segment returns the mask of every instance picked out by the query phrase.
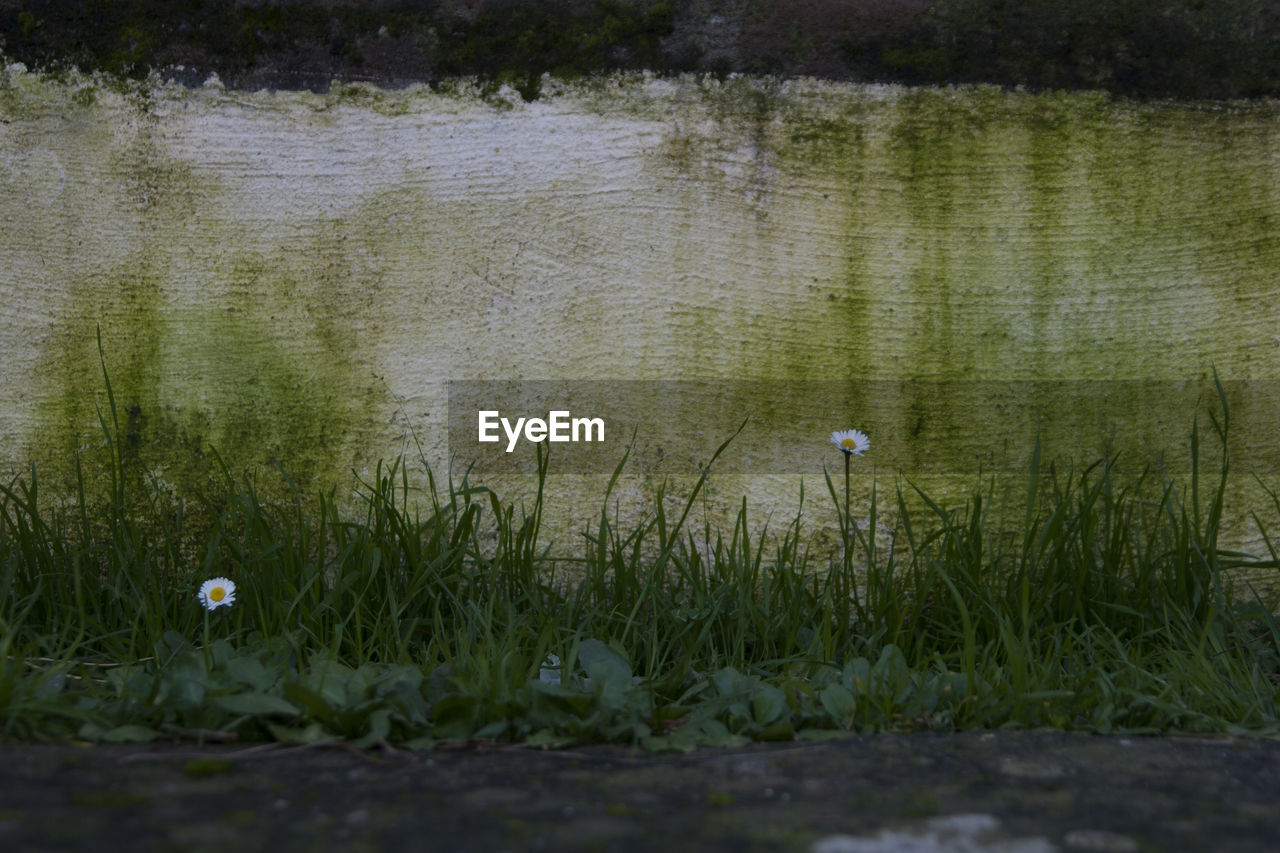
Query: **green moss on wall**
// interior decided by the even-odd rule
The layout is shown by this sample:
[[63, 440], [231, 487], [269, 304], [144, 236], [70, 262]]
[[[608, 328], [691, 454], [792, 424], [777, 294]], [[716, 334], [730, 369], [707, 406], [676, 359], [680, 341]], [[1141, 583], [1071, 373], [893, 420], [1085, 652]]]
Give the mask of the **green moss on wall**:
[[[79, 454], [92, 494], [101, 489], [110, 459], [98, 419], [100, 414], [116, 432], [130, 476], [152, 478], [176, 491], [205, 490], [222, 472], [221, 456], [233, 474], [262, 473], [279, 466], [304, 491], [327, 486], [358, 460], [366, 460], [375, 425], [370, 413], [384, 403], [384, 391], [370, 374], [362, 374], [350, 357], [350, 346], [332, 329], [300, 337], [283, 333], [279, 319], [288, 314], [287, 300], [297, 292], [293, 282], [265, 275], [266, 265], [239, 262], [231, 275], [244, 286], [234, 304], [207, 310], [169, 305], [156, 270], [131, 266], [93, 289], [101, 298], [84, 298], [77, 313], [64, 319], [43, 355], [36, 375], [55, 389], [37, 415], [43, 474], [65, 493], [73, 482], [71, 461]], [[118, 425], [114, 425], [93, 333], [101, 327], [106, 370], [114, 397]]]
[[[1226, 379], [1278, 380], [1274, 283], [1280, 270], [1274, 155], [1280, 122], [1275, 104], [1135, 104], [1092, 95], [1010, 93], [991, 88], [915, 90], [753, 79], [656, 81], [639, 77], [557, 84], [539, 103], [497, 102], [465, 84], [444, 92], [339, 88], [322, 95], [152, 88], [127, 93], [17, 74], [0, 93], [18, 156], [32, 168], [61, 162], [73, 191], [12, 213], [24, 276], [50, 285], [33, 354], [38, 403], [26, 444], [69, 477], [72, 453], [93, 454], [103, 394], [94, 331], [100, 325], [130, 461], [170, 483], [201, 486], [215, 469], [214, 447], [238, 470], [282, 465], [304, 486], [329, 484], [385, 449], [393, 400], [413, 397], [416, 427], [442, 406], [435, 383], [469, 378], [700, 378], [739, 382], [712, 413], [736, 416], [724, 432], [699, 410], [655, 402], [639, 437], [693, 468], [749, 414], [749, 451], [781, 434], [816, 443], [815, 453], [785, 471], [745, 452], [733, 456], [741, 471], [819, 477], [829, 431], [854, 425], [873, 434], [876, 465], [956, 482], [980, 464], [1016, 472], [1042, 424], [1047, 451], [1091, 459], [1108, 450], [1113, 429], [1140, 456], [1143, 442], [1183, 451], [1196, 397], [1161, 409], [1158, 382], [1206, 385], [1213, 365]], [[830, 383], [828, 396], [789, 410], [771, 394], [805, 380]], [[1094, 398], [1082, 397], [1082, 381], [1158, 383]], [[41, 202], [55, 197], [48, 168], [20, 187]], [[1241, 396], [1265, 414], [1275, 392], [1258, 387]], [[314, 173], [288, 171], [295, 157], [315, 157]], [[1255, 458], [1277, 459], [1268, 429]]]
[[[90, 494], [102, 494], [110, 459], [100, 418], [114, 431], [134, 485], [153, 481], [174, 493], [207, 488], [222, 472], [219, 453], [235, 474], [282, 468], [303, 491], [330, 486], [368, 458], [386, 396], [368, 359], [351, 341], [361, 331], [349, 322], [350, 310], [376, 300], [377, 288], [370, 275], [353, 270], [345, 228], [319, 227], [293, 249], [262, 250], [239, 221], [214, 214], [228, 188], [170, 149], [147, 94], [97, 110], [91, 101], [64, 114], [73, 127], [84, 128], [89, 175], [106, 174], [98, 198], [78, 199], [70, 217], [56, 225], [56, 267], [72, 273], [46, 296], [55, 306], [29, 381], [40, 390], [32, 430], [26, 441], [55, 494], [75, 491], [75, 459], [79, 457]], [[98, 244], [108, 246], [114, 261], [96, 261], [75, 247]], [[113, 419], [96, 341], [99, 330], [116, 411]], [[97, 133], [101, 121], [117, 121], [115, 137]], [[69, 179], [83, 187], [86, 176], [73, 170]], [[284, 488], [277, 482], [268, 497]]]

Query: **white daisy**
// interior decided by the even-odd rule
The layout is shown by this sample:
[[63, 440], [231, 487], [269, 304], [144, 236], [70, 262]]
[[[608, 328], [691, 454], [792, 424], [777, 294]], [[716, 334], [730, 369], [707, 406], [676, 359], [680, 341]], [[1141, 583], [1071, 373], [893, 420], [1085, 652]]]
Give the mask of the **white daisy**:
[[205, 581], [199, 590], [198, 597], [202, 605], [211, 610], [220, 606], [233, 604], [235, 599], [235, 583], [228, 579], [220, 577]]
[[861, 456], [869, 448], [870, 444], [868, 437], [858, 429], [842, 431], [836, 431], [831, 434], [831, 440], [840, 450], [848, 454]]

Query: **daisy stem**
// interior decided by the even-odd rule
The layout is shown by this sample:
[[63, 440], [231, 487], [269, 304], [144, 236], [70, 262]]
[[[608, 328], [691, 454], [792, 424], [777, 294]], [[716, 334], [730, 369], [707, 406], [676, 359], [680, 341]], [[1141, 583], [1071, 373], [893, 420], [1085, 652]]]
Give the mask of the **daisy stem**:
[[850, 469], [852, 453], [845, 452], [845, 500], [843, 576], [840, 591], [842, 622], [847, 628], [848, 622], [848, 602], [851, 591], [856, 589], [852, 576], [852, 561], [853, 523], [851, 513], [850, 486]]
[[203, 654], [207, 673], [212, 670], [212, 663], [209, 636], [209, 609], [205, 606], [203, 617], [204, 630], [203, 633]]
[[850, 462], [852, 453], [845, 452], [845, 524], [846, 552], [848, 553], [851, 547], [852, 531], [852, 526], [850, 500]]

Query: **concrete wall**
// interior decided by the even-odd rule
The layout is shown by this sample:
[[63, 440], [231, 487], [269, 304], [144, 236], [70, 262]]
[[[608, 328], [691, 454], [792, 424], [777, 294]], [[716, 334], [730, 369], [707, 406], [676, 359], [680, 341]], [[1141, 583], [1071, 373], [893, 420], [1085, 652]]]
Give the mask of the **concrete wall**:
[[[614, 78], [548, 89], [547, 97], [525, 104], [515, 94], [338, 87], [326, 95], [112, 84], [81, 77], [46, 78], [12, 65], [0, 75], [0, 453], [6, 470], [36, 464], [66, 474], [73, 453], [100, 445], [97, 410], [107, 405], [94, 330], [98, 327], [129, 452], [170, 484], [206, 477], [211, 446], [236, 469], [280, 462], [307, 486], [339, 481], [399, 452], [422, 456], [438, 470], [472, 461], [507, 494], [527, 493], [532, 452], [465, 441], [471, 410], [499, 379], [527, 404], [556, 409], [558, 385], [582, 414], [609, 413], [607, 441], [586, 464], [564, 447], [552, 503], [567, 518], [594, 502], [634, 429], [638, 448], [621, 493], [634, 510], [666, 474], [687, 475], [747, 418], [711, 495], [728, 508], [748, 493], [756, 515], [794, 508], [799, 480], [820, 496], [824, 465], [843, 473], [828, 432], [858, 426], [874, 441], [856, 488], [864, 500], [873, 466], [883, 493], [898, 470], [960, 498], [978, 470], [1019, 471], [1041, 426], [1047, 450], [1090, 462], [1115, 441], [1138, 464], [1146, 441], [1183, 461], [1194, 410], [1215, 366], [1232, 395], [1238, 470], [1277, 473], [1276, 381], [1280, 379], [1280, 104], [1123, 103], [1098, 95], [858, 86], [807, 81]], [[455, 382], [453, 442], [448, 428], [450, 380]]]

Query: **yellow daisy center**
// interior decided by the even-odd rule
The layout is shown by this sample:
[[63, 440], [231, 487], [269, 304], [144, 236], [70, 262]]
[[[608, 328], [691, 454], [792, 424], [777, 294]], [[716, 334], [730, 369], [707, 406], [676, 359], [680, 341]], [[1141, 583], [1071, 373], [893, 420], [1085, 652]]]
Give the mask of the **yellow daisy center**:
[[222, 601], [226, 594], [226, 589], [220, 586], [218, 587], [214, 587], [209, 593], [210, 599], [216, 602], [218, 601]]
[[855, 441], [851, 438], [845, 438], [841, 443], [841, 447], [851, 450], [855, 450], [857, 446]]

